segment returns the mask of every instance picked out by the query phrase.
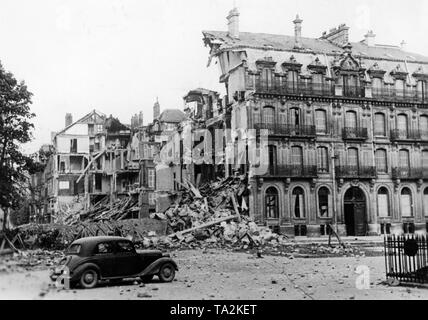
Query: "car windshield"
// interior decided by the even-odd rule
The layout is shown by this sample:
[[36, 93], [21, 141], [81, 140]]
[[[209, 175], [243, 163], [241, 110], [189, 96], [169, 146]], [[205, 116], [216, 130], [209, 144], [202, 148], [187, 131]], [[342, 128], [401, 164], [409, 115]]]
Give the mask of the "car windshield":
[[68, 254], [73, 255], [77, 255], [79, 254], [81, 249], [81, 245], [79, 244], [73, 244], [68, 248], [67, 253]]

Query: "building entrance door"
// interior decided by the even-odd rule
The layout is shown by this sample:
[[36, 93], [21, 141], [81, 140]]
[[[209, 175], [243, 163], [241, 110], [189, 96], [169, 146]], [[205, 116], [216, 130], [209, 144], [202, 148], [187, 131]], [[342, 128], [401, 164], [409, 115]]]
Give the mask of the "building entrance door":
[[348, 236], [365, 236], [367, 231], [366, 203], [365, 195], [360, 188], [356, 187], [352, 187], [345, 193], [344, 202], [344, 213], [346, 229]]

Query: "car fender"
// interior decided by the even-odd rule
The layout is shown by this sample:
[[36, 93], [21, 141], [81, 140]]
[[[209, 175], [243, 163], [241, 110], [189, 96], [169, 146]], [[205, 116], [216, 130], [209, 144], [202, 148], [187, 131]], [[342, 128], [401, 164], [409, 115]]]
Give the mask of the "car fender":
[[75, 268], [71, 277], [71, 280], [74, 281], [74, 280], [78, 280], [84, 271], [89, 268], [95, 269], [100, 277], [101, 277], [101, 274], [100, 269], [96, 264], [92, 263], [83, 263]]
[[148, 266], [140, 273], [139, 272], [138, 276], [143, 276], [157, 274], [164, 263], [171, 263], [174, 267], [176, 271], [178, 271], [178, 267], [176, 263], [170, 258], [166, 257], [163, 257], [153, 262]]

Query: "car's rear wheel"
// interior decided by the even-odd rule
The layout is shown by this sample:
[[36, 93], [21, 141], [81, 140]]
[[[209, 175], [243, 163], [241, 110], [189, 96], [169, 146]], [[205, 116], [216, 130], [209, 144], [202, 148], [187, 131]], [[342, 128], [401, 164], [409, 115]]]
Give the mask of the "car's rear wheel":
[[172, 282], [175, 277], [175, 267], [170, 263], [166, 263], [161, 266], [158, 276], [161, 282]]
[[80, 280], [80, 284], [83, 288], [88, 289], [94, 288], [97, 285], [98, 281], [98, 274], [96, 270], [92, 269], [86, 269], [82, 274]]
[[139, 277], [141, 278], [141, 279], [144, 283], [149, 282], [152, 280], [154, 275], [147, 275]]

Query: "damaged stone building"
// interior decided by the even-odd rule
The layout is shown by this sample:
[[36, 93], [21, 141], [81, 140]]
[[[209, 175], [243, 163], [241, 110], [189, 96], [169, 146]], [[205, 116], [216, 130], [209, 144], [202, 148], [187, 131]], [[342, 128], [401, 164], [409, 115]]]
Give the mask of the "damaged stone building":
[[[234, 8], [228, 16], [228, 31], [203, 31], [204, 42], [210, 49], [210, 59], [216, 59], [221, 69], [220, 82], [224, 83], [229, 98], [227, 107], [231, 109], [231, 128], [268, 130], [268, 146], [266, 152], [269, 165], [267, 172], [249, 177], [250, 198], [249, 202], [250, 213], [258, 223], [270, 226], [283, 233], [294, 236], [324, 236], [328, 231], [327, 225], [336, 225], [339, 235], [374, 235], [393, 232], [409, 233], [426, 231], [428, 212], [428, 57], [406, 51], [404, 41], [398, 46], [375, 44], [375, 34], [370, 30], [361, 42], [349, 42], [349, 27], [343, 24], [315, 38], [302, 36], [302, 19], [295, 17], [293, 36], [243, 32], [239, 31], [239, 12]], [[250, 166], [235, 164], [234, 169], [246, 173]]]
[[60, 221], [63, 214], [89, 207], [107, 197], [112, 201], [118, 198], [132, 194], [138, 197], [139, 188], [139, 166], [130, 160], [130, 147], [131, 129], [112, 116], [108, 116], [94, 110], [77, 121], [73, 122], [71, 113], [66, 115], [65, 129], [53, 134], [53, 142], [54, 152], [49, 159], [44, 173], [46, 188], [47, 205], [45, 209], [47, 215], [52, 217], [51, 222]]
[[160, 151], [162, 147], [176, 131], [179, 123], [187, 117], [180, 109], [166, 109], [161, 114], [159, 101], [156, 101], [153, 107], [153, 121], [147, 125], [143, 125], [142, 121], [138, 124], [133, 126], [131, 146], [131, 162], [139, 166], [141, 216], [147, 217], [152, 212], [158, 211], [157, 204], [157, 198], [161, 202], [162, 196], [158, 197], [159, 193], [158, 190], [162, 191], [168, 183], [168, 176], [165, 171], [161, 170], [157, 171], [157, 164]]
[[[169, 137], [168, 143], [164, 145], [161, 151], [161, 163], [158, 164], [158, 170], [163, 167], [163, 174], [166, 178], [167, 184], [162, 187], [162, 191], [177, 191], [182, 189], [182, 185], [188, 181], [198, 187], [201, 183], [213, 180], [217, 177], [224, 177], [224, 164], [215, 162], [214, 158], [216, 155], [213, 151], [216, 145], [216, 129], [220, 129], [222, 133], [225, 126], [225, 113], [222, 104], [222, 100], [217, 92], [202, 88], [198, 88], [188, 92], [183, 98], [184, 104], [185, 119], [179, 123], [176, 132]], [[221, 147], [216, 150], [224, 151], [223, 139], [220, 140]], [[222, 153], [216, 156], [223, 157]]]

